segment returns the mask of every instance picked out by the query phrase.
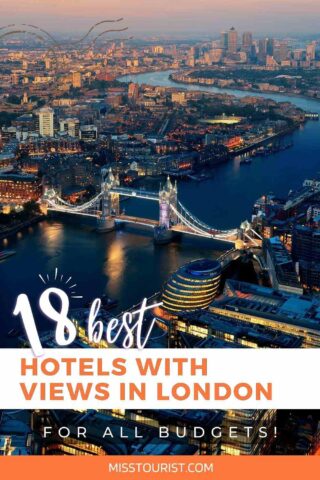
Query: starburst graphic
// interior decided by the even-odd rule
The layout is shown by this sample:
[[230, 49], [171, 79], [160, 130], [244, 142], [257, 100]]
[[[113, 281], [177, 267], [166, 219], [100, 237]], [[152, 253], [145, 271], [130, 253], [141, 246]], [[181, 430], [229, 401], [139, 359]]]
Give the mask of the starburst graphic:
[[70, 297], [74, 299], [81, 299], [84, 297], [82, 296], [77, 294], [76, 290], [77, 284], [72, 282], [72, 276], [69, 276], [65, 282], [64, 278], [65, 276], [64, 274], [60, 274], [58, 268], [56, 267], [54, 271], [54, 274], [51, 278], [49, 274], [44, 275], [40, 274], [38, 274], [38, 276], [44, 285], [62, 283], [62, 284], [66, 289], [70, 290]]
[[[10, 36], [19, 36], [27, 40], [29, 37], [41, 42], [41, 44], [46, 48], [46, 55], [52, 56], [57, 64], [61, 62], [64, 63], [65, 59], [62, 53], [65, 48], [81, 48], [85, 50], [96, 47], [99, 42], [100, 44], [100, 49], [105, 48], [108, 44], [108, 42], [102, 42], [104, 37], [115, 32], [123, 32], [128, 30], [128, 27], [120, 25], [120, 28], [105, 28], [108, 24], [114, 24], [115, 27], [125, 20], [122, 17], [121, 18], [101, 20], [90, 27], [86, 33], [81, 38], [74, 41], [60, 42], [51, 33], [37, 25], [26, 23], [16, 24], [12, 24], [0, 26], [0, 43], [7, 40]], [[118, 39], [109, 39], [109, 41], [117, 42], [117, 40], [124, 41], [129, 40], [126, 38], [122, 38]]]

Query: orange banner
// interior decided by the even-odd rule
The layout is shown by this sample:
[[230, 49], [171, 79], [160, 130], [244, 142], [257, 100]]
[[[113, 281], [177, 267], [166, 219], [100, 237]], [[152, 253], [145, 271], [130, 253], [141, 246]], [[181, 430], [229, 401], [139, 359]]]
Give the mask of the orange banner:
[[200, 479], [230, 480], [234, 478], [238, 480], [264, 480], [290, 478], [290, 480], [306, 479], [310, 480], [319, 479], [320, 465], [320, 457], [314, 456], [293, 457], [284, 456], [270, 457], [272, 456], [212, 457], [186, 456], [150, 456], [146, 457], [112, 456], [108, 457], [90, 456], [79, 456], [75, 457], [61, 456], [32, 456], [28, 457], [0, 457], [0, 466], [1, 478], [8, 478], [28, 480], [71, 480], [75, 478], [79, 480], [119, 480], [179, 480]]

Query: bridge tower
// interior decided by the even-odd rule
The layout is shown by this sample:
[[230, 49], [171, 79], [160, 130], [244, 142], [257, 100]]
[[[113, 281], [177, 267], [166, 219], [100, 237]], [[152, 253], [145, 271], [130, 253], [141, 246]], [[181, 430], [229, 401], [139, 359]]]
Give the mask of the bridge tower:
[[101, 173], [101, 190], [102, 194], [101, 207], [101, 215], [97, 221], [97, 228], [99, 232], [107, 232], [111, 231], [115, 229], [115, 216], [119, 215], [119, 194], [110, 191], [114, 188], [119, 186], [119, 181], [118, 176], [114, 175], [111, 168], [107, 172], [104, 168]]
[[178, 220], [176, 215], [173, 209], [177, 209], [177, 185], [176, 181], [173, 185], [168, 175], [166, 182], [164, 186], [160, 186], [159, 195], [159, 226], [154, 229], [154, 239], [155, 243], [160, 244], [165, 244], [170, 242], [176, 234], [171, 230], [172, 226], [177, 224]]
[[177, 224], [177, 217], [173, 210], [172, 210], [171, 206], [177, 209], [177, 183], [172, 183], [168, 175], [166, 182], [164, 186], [160, 186], [159, 195], [159, 226], [169, 229], [173, 225]]

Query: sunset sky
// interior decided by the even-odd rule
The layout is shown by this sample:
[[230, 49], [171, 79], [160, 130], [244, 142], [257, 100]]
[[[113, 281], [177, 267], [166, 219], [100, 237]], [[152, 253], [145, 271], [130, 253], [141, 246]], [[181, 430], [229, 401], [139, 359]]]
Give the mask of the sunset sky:
[[183, 0], [34, 0], [0, 0], [0, 16], [2, 25], [9, 23], [34, 23], [53, 32], [83, 32], [91, 25], [99, 20], [124, 16], [131, 33], [182, 33], [213, 35], [233, 25], [240, 31], [249, 29], [257, 33], [305, 34], [306, 33], [315, 34], [319, 32], [320, 0]]

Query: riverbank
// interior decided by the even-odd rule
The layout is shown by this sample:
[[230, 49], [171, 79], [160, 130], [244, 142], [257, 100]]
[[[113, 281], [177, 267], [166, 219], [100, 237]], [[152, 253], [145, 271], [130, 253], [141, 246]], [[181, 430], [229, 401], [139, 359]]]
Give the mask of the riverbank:
[[301, 124], [295, 124], [291, 126], [278, 132], [250, 145], [241, 148], [234, 151], [230, 152], [231, 157], [233, 157], [238, 156], [256, 149], [257, 148], [266, 144], [269, 142], [272, 142], [278, 138], [281, 138], [288, 135], [292, 134], [295, 130], [299, 129]]
[[20, 222], [11, 226], [6, 227], [0, 229], [0, 240], [2, 240], [9, 237], [14, 235], [19, 232], [25, 228], [29, 227], [36, 224], [45, 219], [45, 215], [37, 215], [30, 219], [23, 222]]
[[314, 97], [304, 94], [297, 94], [292, 92], [267, 90], [261, 91], [260, 89], [256, 89], [252, 88], [248, 89], [237, 85], [225, 86], [222, 87], [216, 84], [211, 85], [207, 83], [201, 83], [196, 77], [194, 82], [184, 81], [180, 76], [180, 80], [175, 78], [175, 74], [181, 74], [181, 72], [174, 72], [169, 75], [170, 80], [174, 83], [178, 85], [190, 85], [202, 87], [213, 88], [221, 90], [238, 90], [242, 92], [247, 92], [252, 94], [256, 94], [256, 96], [273, 95], [284, 95], [295, 98], [300, 98], [309, 99], [320, 103], [320, 98]]
[[[141, 73], [133, 73], [126, 75], [122, 75], [117, 78], [117, 80], [126, 82], [133, 81], [132, 77], [150, 76], [155, 77], [159, 74], [168, 74], [168, 79], [173, 85], [164, 85], [162, 82], [160, 86], [169, 86], [178, 88], [179, 84], [188, 90], [202, 91], [218, 93], [224, 93], [236, 96], [257, 96], [265, 98], [272, 98], [276, 101], [280, 101], [275, 97], [286, 97], [286, 100], [280, 100], [281, 101], [287, 101], [293, 103], [298, 106], [296, 102], [292, 102], [292, 99], [304, 100], [308, 102], [313, 102], [319, 106], [320, 106], [320, 98], [313, 97], [308, 95], [297, 94], [289, 92], [263, 91], [256, 89], [246, 89], [240, 86], [223, 86], [204, 84], [196, 82], [185, 82], [179, 81], [174, 78], [174, 74], [181, 71], [167, 69], [163, 70], [150, 70], [149, 72]], [[147, 82], [138, 82], [139, 84], [148, 83]], [[158, 85], [156, 84], [149, 83], [151, 85]]]
[[[248, 143], [236, 150], [229, 150], [228, 159], [232, 159], [237, 156], [247, 153], [274, 141], [278, 139], [292, 134], [294, 131], [299, 129], [308, 120], [301, 115], [301, 121], [295, 120], [288, 122], [286, 127], [270, 135], [265, 132], [265, 137], [257, 139], [251, 143]], [[139, 84], [149, 84], [153, 86], [159, 85], [160, 86], [172, 87], [172, 86], [176, 87], [176, 82], [174, 82], [174, 76], [178, 71], [166, 70], [161, 71], [155, 72], [135, 76]], [[201, 91], [205, 91], [209, 93], [215, 94], [217, 89], [213, 86], [208, 86], [205, 88], [204, 86], [191, 84], [185, 84], [185, 90]], [[127, 82], [130, 81], [129, 77], [120, 77], [119, 80]], [[219, 164], [211, 165], [208, 163], [204, 169], [215, 167]], [[235, 96], [233, 91], [230, 89], [226, 94]], [[168, 78], [165, 86], [162, 78], [166, 76]], [[161, 81], [152, 81], [159, 78], [161, 78]], [[145, 77], [147, 81], [140, 80]], [[152, 79], [151, 82], [147, 80]], [[224, 161], [220, 163], [226, 163]]]
[[[210, 225], [214, 225], [223, 228], [233, 228], [246, 218], [250, 220], [253, 203], [262, 195], [271, 192], [280, 197], [287, 194], [290, 189], [299, 189], [305, 178], [314, 178], [319, 170], [318, 161], [318, 153], [320, 149], [320, 123], [315, 121], [307, 121], [290, 134], [293, 143], [292, 147], [264, 157], [255, 157], [248, 168], [241, 168], [240, 159], [236, 158], [216, 166], [214, 176], [202, 182], [179, 182], [179, 196], [186, 207], [196, 215]], [[168, 76], [177, 70], [161, 71], [135, 76], [134, 81], [140, 85], [145, 84], [162, 87], [176, 87], [176, 84]], [[272, 99], [276, 102], [290, 102], [305, 111], [313, 111], [320, 114], [320, 102], [314, 100], [297, 97], [293, 98], [279, 94], [258, 94], [262, 98]], [[223, 93], [230, 94], [240, 98], [247, 96], [257, 96], [254, 93], [227, 89], [223, 90], [213, 87], [203, 87], [196, 85], [185, 85], [185, 90]], [[122, 77], [121, 81], [132, 81], [132, 77]], [[210, 204], [209, 209], [202, 206]]]

